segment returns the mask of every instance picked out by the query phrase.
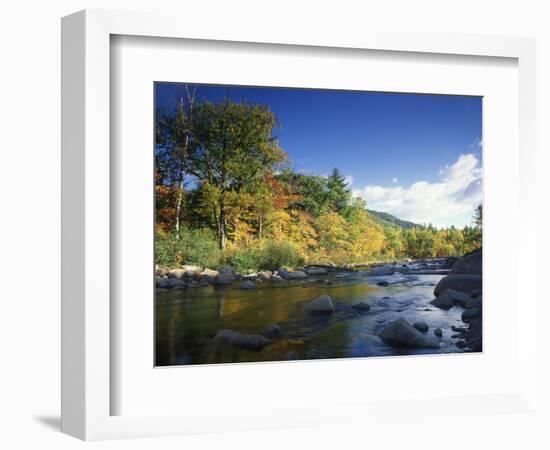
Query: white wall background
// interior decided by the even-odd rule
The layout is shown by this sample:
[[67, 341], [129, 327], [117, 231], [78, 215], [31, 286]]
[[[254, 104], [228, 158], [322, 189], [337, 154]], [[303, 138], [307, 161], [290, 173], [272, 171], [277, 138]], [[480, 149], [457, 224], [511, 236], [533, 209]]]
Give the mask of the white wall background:
[[[268, 2], [236, 0], [217, 1], [165, 0], [71, 0], [3, 2], [0, 12], [0, 131], [0, 195], [3, 215], [0, 224], [0, 362], [0, 447], [8, 449], [39, 448], [74, 449], [87, 445], [59, 433], [60, 289], [60, 17], [83, 8], [182, 11], [182, 28], [187, 20], [200, 20], [207, 27], [215, 27], [218, 21], [233, 20], [237, 26], [248, 21], [261, 21], [284, 30], [290, 27], [322, 26], [330, 33], [337, 33], [339, 26], [365, 28], [373, 24], [408, 30], [449, 31], [538, 37], [538, 41], [539, 219], [539, 279], [543, 280], [548, 244], [548, 189], [550, 102], [550, 12], [545, 0], [463, 0], [456, 2], [437, 0], [337, 1], [339, 2], [282, 0]], [[155, 445], [181, 449], [228, 448], [297, 449], [301, 448], [376, 447], [387, 449], [402, 445], [412, 448], [462, 449], [466, 447], [519, 448], [549, 448], [547, 429], [550, 417], [502, 415], [490, 418], [464, 418], [426, 423], [411, 418], [400, 425], [354, 428], [341, 427], [170, 438], [155, 440], [105, 442], [90, 444], [97, 448], [150, 448]], [[543, 328], [550, 308], [543, 304], [539, 322], [542, 399], [550, 406], [547, 384], [549, 379], [548, 331]], [[550, 300], [541, 290], [540, 300]], [[376, 389], [366, 382], [362, 389]]]

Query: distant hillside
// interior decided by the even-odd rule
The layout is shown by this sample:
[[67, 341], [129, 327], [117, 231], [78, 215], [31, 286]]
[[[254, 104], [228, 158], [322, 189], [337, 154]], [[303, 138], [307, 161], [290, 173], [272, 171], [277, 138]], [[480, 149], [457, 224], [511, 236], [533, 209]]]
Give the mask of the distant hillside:
[[414, 228], [419, 228], [422, 226], [412, 222], [400, 219], [388, 213], [371, 210], [367, 210], [373, 217], [377, 222], [384, 226], [393, 226], [401, 228], [409, 229]]

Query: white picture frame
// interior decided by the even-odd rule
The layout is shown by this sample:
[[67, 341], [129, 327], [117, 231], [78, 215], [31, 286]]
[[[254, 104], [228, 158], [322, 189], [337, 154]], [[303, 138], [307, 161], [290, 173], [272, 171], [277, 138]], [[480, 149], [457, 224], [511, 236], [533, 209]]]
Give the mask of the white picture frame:
[[[427, 33], [399, 33], [380, 30], [355, 30], [330, 36], [314, 29], [277, 31], [252, 25], [248, 28], [233, 28], [231, 24], [211, 30], [191, 21], [182, 28], [180, 19], [169, 15], [87, 10], [65, 17], [62, 23], [62, 147], [62, 430], [66, 433], [87, 440], [155, 436], [213, 431], [228, 431], [301, 424], [322, 423], [359, 414], [364, 416], [382, 414], [392, 406], [388, 403], [332, 405], [330, 412], [320, 412], [317, 405], [304, 405], [302, 409], [280, 407], [279, 420], [271, 420], [268, 413], [259, 413], [250, 421], [224, 420], [219, 416], [166, 414], [112, 415], [111, 397], [114, 386], [111, 379], [111, 341], [112, 329], [110, 302], [111, 291], [110, 278], [111, 241], [110, 184], [116, 175], [110, 171], [110, 57], [110, 40], [113, 35], [220, 41], [229, 42], [297, 45], [304, 48], [359, 49], [398, 52], [512, 58], [517, 60], [519, 77], [519, 179], [517, 196], [523, 200], [518, 207], [523, 219], [519, 225], [523, 230], [535, 229], [534, 187], [530, 181], [535, 165], [535, 44], [532, 39]], [[489, 396], [468, 395], [469, 408], [463, 405], [465, 398], [437, 398], [432, 400], [437, 407], [444, 405], [467, 416], [472, 403], [489, 413], [498, 411], [503, 404], [515, 411], [521, 412], [534, 408], [536, 393], [536, 355], [532, 345], [520, 350], [521, 378], [511, 391]], [[534, 290], [518, 316], [519, 342], [535, 341], [536, 294]], [[534, 234], [524, 231], [522, 243], [515, 250], [519, 259], [535, 261], [536, 245]], [[422, 410], [422, 402], [409, 400], [407, 408], [414, 412]], [[526, 268], [518, 267], [518, 281], [528, 276]]]

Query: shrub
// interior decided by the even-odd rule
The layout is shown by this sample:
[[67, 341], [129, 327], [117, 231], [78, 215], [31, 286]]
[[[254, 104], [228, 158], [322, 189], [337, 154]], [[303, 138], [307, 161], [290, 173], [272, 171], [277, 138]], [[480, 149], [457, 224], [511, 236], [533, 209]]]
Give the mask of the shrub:
[[233, 267], [239, 272], [256, 271], [263, 269], [276, 270], [282, 267], [288, 267], [293, 268], [303, 263], [303, 259], [300, 255], [299, 251], [295, 244], [289, 242], [273, 240], [269, 240], [259, 243], [257, 246], [240, 249], [235, 249], [229, 252], [226, 259], [227, 264]]
[[261, 268], [271, 270], [275, 270], [281, 267], [289, 267], [293, 268], [303, 264], [303, 259], [300, 255], [299, 251], [295, 244], [285, 241], [267, 240], [262, 247], [263, 259]]
[[195, 229], [184, 227], [180, 229], [179, 237], [174, 233], [167, 234], [157, 233], [156, 238], [156, 246], [155, 251], [156, 263], [165, 267], [174, 267], [183, 264], [190, 264], [205, 267], [217, 268], [220, 264], [222, 255], [218, 245], [215, 233], [209, 229]]
[[263, 267], [263, 260], [264, 256], [261, 247], [253, 247], [251, 248], [246, 248], [233, 250], [228, 253], [226, 262], [237, 271], [243, 273], [249, 271], [257, 271]]

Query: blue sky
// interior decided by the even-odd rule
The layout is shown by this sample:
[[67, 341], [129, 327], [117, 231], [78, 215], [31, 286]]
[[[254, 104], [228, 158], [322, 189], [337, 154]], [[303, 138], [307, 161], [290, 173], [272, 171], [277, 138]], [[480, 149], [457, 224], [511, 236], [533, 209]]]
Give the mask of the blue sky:
[[[227, 96], [237, 102], [245, 100], [254, 104], [267, 104], [280, 121], [279, 138], [281, 147], [288, 153], [294, 169], [301, 172], [323, 175], [336, 166], [347, 176], [354, 194], [364, 198], [369, 208], [388, 212], [401, 218], [423, 223], [430, 222], [438, 226], [462, 226], [470, 224], [474, 207], [481, 201], [482, 99], [478, 97], [325, 90], [199, 85], [197, 91], [199, 99], [216, 102]], [[158, 83], [156, 87], [157, 106], [172, 107], [184, 93], [184, 84]]]

